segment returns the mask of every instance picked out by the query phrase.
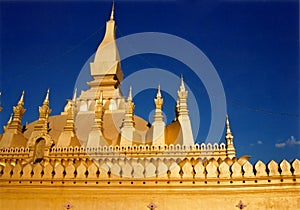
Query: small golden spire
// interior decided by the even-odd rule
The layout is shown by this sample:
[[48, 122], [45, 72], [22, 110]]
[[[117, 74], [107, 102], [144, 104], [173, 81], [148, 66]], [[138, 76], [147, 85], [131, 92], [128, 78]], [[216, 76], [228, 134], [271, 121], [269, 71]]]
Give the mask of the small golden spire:
[[229, 119], [228, 114], [226, 114], [226, 133], [231, 133]]
[[236, 155], [234, 146], [233, 141], [234, 138], [231, 132], [230, 126], [229, 119], [228, 115], [226, 115], [226, 134], [225, 138], [226, 142], [226, 149], [227, 157], [232, 158], [234, 158]]
[[19, 105], [24, 105], [24, 90], [23, 90], [19, 101], [18, 104]]
[[232, 133], [230, 127], [229, 118], [227, 113], [226, 115], [226, 137], [225, 138], [229, 140], [232, 140], [233, 138]]
[[157, 96], [157, 98], [161, 98], [162, 97], [161, 94], [160, 85], [158, 85], [158, 90], [156, 98]]
[[114, 1], [113, 1], [111, 13], [110, 20], [114, 20]]
[[17, 106], [14, 106], [13, 109], [13, 115], [12, 119], [10, 119], [7, 125], [7, 128], [5, 129], [10, 129], [16, 131], [14, 132], [20, 133], [22, 132], [22, 128], [21, 121], [22, 123], [22, 118], [26, 110], [25, 108], [24, 110], [24, 91], [23, 91], [19, 101], [18, 102]]
[[43, 103], [44, 105], [48, 105], [49, 103], [49, 97], [50, 89], [48, 89], [47, 92], [45, 99]]
[[161, 93], [160, 86], [159, 84], [157, 94], [155, 99], [154, 100], [156, 108], [156, 109], [160, 109], [161, 111], [163, 103], [163, 99]]
[[183, 76], [181, 74], [181, 82], [180, 87], [180, 91], [185, 91], [185, 88]]
[[132, 101], [132, 86], [130, 86], [129, 91], [128, 97], [128, 101]]
[[48, 88], [47, 93], [42, 106], [39, 107], [39, 119], [37, 124], [35, 125], [34, 130], [35, 131], [43, 132], [44, 133], [48, 133], [49, 131], [49, 123], [48, 119], [51, 112], [51, 109], [49, 107], [49, 95], [50, 91]]
[[64, 131], [74, 131], [74, 113], [73, 104], [73, 100], [68, 100], [67, 118], [66, 125], [65, 123]]

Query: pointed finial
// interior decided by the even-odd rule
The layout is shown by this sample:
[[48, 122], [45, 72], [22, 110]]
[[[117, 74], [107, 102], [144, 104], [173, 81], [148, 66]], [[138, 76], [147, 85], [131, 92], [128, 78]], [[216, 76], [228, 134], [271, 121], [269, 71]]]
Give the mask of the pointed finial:
[[[154, 100], [154, 104], [155, 102], [156, 109], [158, 109], [162, 110], [163, 100], [162, 96], [161, 95], [160, 85], [158, 85], [158, 88], [156, 98]], [[159, 116], [160, 120], [163, 119], [161, 113], [159, 113]], [[154, 117], [157, 119], [157, 116]]]
[[229, 120], [228, 114], [226, 114], [226, 133], [231, 133], [230, 125]]
[[49, 97], [50, 89], [48, 89], [47, 92], [45, 99], [43, 104], [49, 104]]
[[24, 103], [24, 91], [23, 89], [19, 102], [18, 103], [19, 105], [23, 105]]
[[75, 88], [73, 94], [73, 99], [72, 97], [73, 102], [75, 102], [77, 97], [77, 88]]
[[114, 20], [114, 1], [113, 1], [111, 13], [110, 20]]
[[129, 89], [128, 100], [130, 100], [131, 102], [132, 98], [132, 87], [131, 85]]
[[180, 91], [185, 91], [185, 87], [184, 82], [183, 75], [181, 75], [181, 82], [180, 87]]
[[161, 98], [162, 97], [161, 94], [160, 85], [158, 85], [157, 98]]

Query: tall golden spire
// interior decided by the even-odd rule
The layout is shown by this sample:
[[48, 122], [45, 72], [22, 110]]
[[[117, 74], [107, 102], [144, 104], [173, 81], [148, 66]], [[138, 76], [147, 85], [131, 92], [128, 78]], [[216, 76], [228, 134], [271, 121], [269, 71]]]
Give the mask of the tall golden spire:
[[106, 28], [104, 36], [95, 54], [94, 61], [90, 63], [90, 70], [93, 81], [88, 82], [90, 89], [82, 92], [79, 98], [85, 100], [95, 100], [98, 89], [102, 90], [104, 99], [110, 99], [114, 97], [115, 92], [119, 86], [123, 79], [123, 73], [121, 67], [119, 54], [116, 41], [116, 26], [114, 18], [114, 4], [113, 2], [111, 11], [110, 18], [106, 23]]

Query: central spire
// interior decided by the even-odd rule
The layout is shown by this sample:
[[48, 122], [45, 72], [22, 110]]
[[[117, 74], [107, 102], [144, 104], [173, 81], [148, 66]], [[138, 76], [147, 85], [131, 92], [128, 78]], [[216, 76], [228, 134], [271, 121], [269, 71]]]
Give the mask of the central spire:
[[103, 99], [109, 99], [114, 98], [115, 93], [123, 79], [123, 73], [121, 68], [119, 54], [116, 42], [116, 27], [114, 17], [114, 4], [113, 2], [110, 18], [106, 23], [106, 29], [104, 37], [99, 46], [95, 54], [94, 61], [90, 63], [90, 71], [94, 81], [88, 82], [90, 89], [86, 91], [81, 94], [80, 98], [85, 100], [96, 99], [96, 96], [99, 91], [103, 91]]
[[110, 20], [114, 20], [114, 3], [113, 1], [112, 7], [111, 16], [110, 15]]

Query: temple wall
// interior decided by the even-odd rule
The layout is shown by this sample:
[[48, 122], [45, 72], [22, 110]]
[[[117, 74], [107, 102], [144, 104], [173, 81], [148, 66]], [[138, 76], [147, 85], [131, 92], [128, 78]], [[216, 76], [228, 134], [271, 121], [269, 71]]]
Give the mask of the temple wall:
[[278, 163], [271, 161], [265, 165], [261, 160], [252, 165], [248, 160], [231, 159], [202, 159], [194, 153], [191, 157], [182, 151], [176, 151], [164, 153], [155, 158], [147, 156], [144, 152], [139, 158], [139, 154], [128, 156], [122, 153], [108, 155], [104, 152], [104, 159], [99, 152], [93, 161], [89, 156], [77, 152], [72, 158], [72, 152], [66, 153], [52, 150], [51, 157], [46, 158], [40, 163], [33, 163], [26, 159], [29, 150], [18, 150], [20, 157], [15, 154], [13, 158], [9, 157], [9, 152], [5, 151], [0, 156], [0, 209], [67, 209], [66, 205], [69, 201], [72, 209], [135, 209], [139, 210], [146, 209], [148, 204], [152, 203], [157, 206], [156, 210], [181, 209], [238, 209], [237, 205], [241, 199], [246, 209], [300, 209], [300, 161], [296, 159], [291, 163], [285, 160]]
[[154, 184], [155, 182], [145, 184], [134, 182], [133, 186], [129, 182], [121, 186], [118, 182], [109, 186], [105, 184], [97, 186], [75, 186], [71, 185], [63, 186], [59, 185], [55, 187], [51, 186], [38, 185], [32, 186], [28, 185], [16, 186], [1, 186], [0, 197], [0, 203], [1, 209], [22, 209], [26, 210], [45, 209], [68, 209], [66, 205], [70, 204], [70, 209], [103, 209], [108, 210], [112, 209], [117, 210], [129, 209], [134, 210], [147, 210], [149, 204], [155, 204], [155, 210], [187, 210], [202, 209], [227, 210], [240, 209], [236, 206], [240, 201], [247, 206], [243, 209], [249, 210], [280, 209], [280, 210], [299, 209], [300, 205], [299, 185], [283, 186], [242, 186], [238, 187], [226, 186], [211, 186], [187, 185], [182, 186], [178, 183], [169, 185], [164, 184]]

